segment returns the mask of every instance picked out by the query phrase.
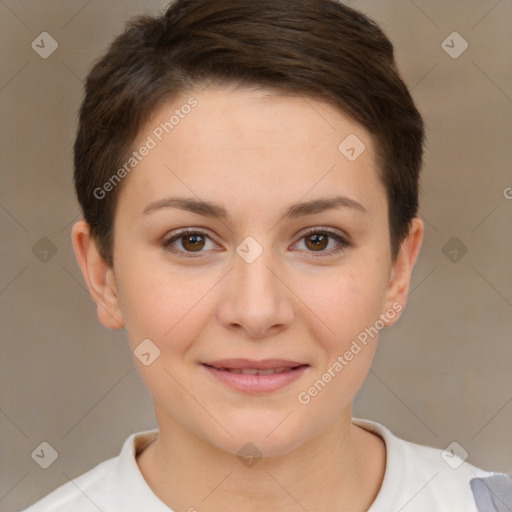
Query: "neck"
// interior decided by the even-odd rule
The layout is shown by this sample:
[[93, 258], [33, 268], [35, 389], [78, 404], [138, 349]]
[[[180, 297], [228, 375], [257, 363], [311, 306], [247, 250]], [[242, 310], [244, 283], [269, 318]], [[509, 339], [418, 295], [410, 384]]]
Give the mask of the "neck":
[[351, 409], [321, 434], [302, 444], [297, 448], [283, 455], [274, 457], [264, 457], [251, 464], [244, 465], [237, 456], [220, 449], [198, 437], [170, 418], [159, 418], [160, 435], [157, 440], [139, 455], [137, 462], [146, 481], [156, 495], [167, 505], [175, 511], [228, 512], [243, 510], [247, 512], [261, 512], [279, 510], [305, 510], [309, 512], [332, 511], [366, 511], [374, 500], [380, 488], [385, 470], [385, 446], [381, 438], [351, 423]]

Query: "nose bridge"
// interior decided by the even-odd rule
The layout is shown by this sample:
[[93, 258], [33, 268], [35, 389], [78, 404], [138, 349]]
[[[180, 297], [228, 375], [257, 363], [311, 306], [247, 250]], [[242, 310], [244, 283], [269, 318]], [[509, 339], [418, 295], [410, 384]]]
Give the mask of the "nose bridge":
[[268, 329], [289, 323], [292, 318], [292, 309], [286, 292], [286, 288], [278, 277], [280, 267], [271, 249], [267, 249], [261, 245], [252, 237], [247, 237], [237, 248], [237, 253], [234, 257], [234, 266], [230, 276], [229, 293], [225, 295], [220, 310], [221, 320], [227, 325], [237, 325], [244, 328], [252, 336], [259, 337], [264, 336]]
[[235, 270], [237, 275], [237, 280], [243, 281], [248, 288], [255, 292], [271, 292], [274, 285], [275, 275], [269, 270], [277, 265], [275, 263], [275, 258], [270, 248], [262, 250], [260, 254], [256, 253], [257, 249], [250, 246], [248, 251], [245, 255], [240, 255], [243, 249], [243, 245], [237, 251], [239, 257], [235, 266]]
[[[241, 295], [238, 300], [246, 300], [250, 303], [259, 299], [263, 299], [270, 309], [272, 302], [277, 301], [277, 296], [280, 292], [279, 287], [279, 282], [271, 269], [277, 266], [275, 257], [270, 247], [263, 247], [254, 237], [248, 237], [236, 248], [237, 256], [235, 259], [234, 277], [236, 292]], [[265, 307], [262, 303], [261, 308]]]

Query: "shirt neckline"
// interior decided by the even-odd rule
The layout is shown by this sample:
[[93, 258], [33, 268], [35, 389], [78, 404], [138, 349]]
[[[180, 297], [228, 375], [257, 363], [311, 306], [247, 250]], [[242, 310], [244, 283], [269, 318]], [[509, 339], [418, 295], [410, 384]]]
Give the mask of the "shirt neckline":
[[[159, 437], [159, 429], [152, 429], [132, 434], [125, 442], [117, 463], [117, 483], [121, 492], [126, 493], [126, 488], [131, 489], [128, 505], [130, 510], [150, 509], [154, 512], [173, 512], [154, 492], [145, 479], [137, 463], [137, 457], [151, 444]], [[393, 503], [398, 491], [397, 487], [392, 484], [403, 480], [403, 469], [400, 464], [396, 464], [400, 457], [396, 450], [401, 450], [390, 431], [378, 423], [368, 420], [356, 418], [352, 418], [351, 423], [379, 436], [384, 442], [386, 454], [384, 476], [378, 493], [367, 512], [378, 512], [385, 509], [386, 503]]]

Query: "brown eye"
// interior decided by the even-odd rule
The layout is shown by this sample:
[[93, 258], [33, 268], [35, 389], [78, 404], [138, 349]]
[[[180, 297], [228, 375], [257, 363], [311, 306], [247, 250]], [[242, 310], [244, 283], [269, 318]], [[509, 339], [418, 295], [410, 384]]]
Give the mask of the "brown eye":
[[[310, 254], [316, 257], [331, 256], [342, 251], [351, 246], [351, 243], [343, 236], [326, 228], [314, 228], [302, 234], [302, 237], [299, 242], [303, 242], [306, 248], [305, 251]], [[332, 241], [335, 241], [334, 248], [326, 250]]]
[[323, 250], [327, 247], [328, 243], [328, 238], [325, 234], [319, 233], [321, 234], [315, 233], [305, 237], [306, 242], [306, 246], [314, 251]]
[[184, 249], [189, 250], [194, 252], [199, 251], [204, 247], [205, 243], [203, 235], [199, 234], [188, 234], [181, 237], [181, 243]]
[[[207, 233], [199, 230], [190, 229], [186, 229], [180, 231], [163, 242], [163, 247], [170, 252], [178, 254], [187, 257], [202, 256], [206, 256], [209, 248], [215, 250], [215, 244]], [[211, 243], [210, 247], [208, 247], [208, 243]]]

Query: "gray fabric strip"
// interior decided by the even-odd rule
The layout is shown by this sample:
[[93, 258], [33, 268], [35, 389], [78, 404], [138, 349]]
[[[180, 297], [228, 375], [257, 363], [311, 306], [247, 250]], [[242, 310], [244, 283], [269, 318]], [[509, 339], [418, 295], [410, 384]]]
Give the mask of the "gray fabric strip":
[[477, 508], [479, 512], [512, 512], [512, 477], [504, 474], [500, 474], [482, 478], [474, 478], [470, 480], [470, 484], [476, 504]]

